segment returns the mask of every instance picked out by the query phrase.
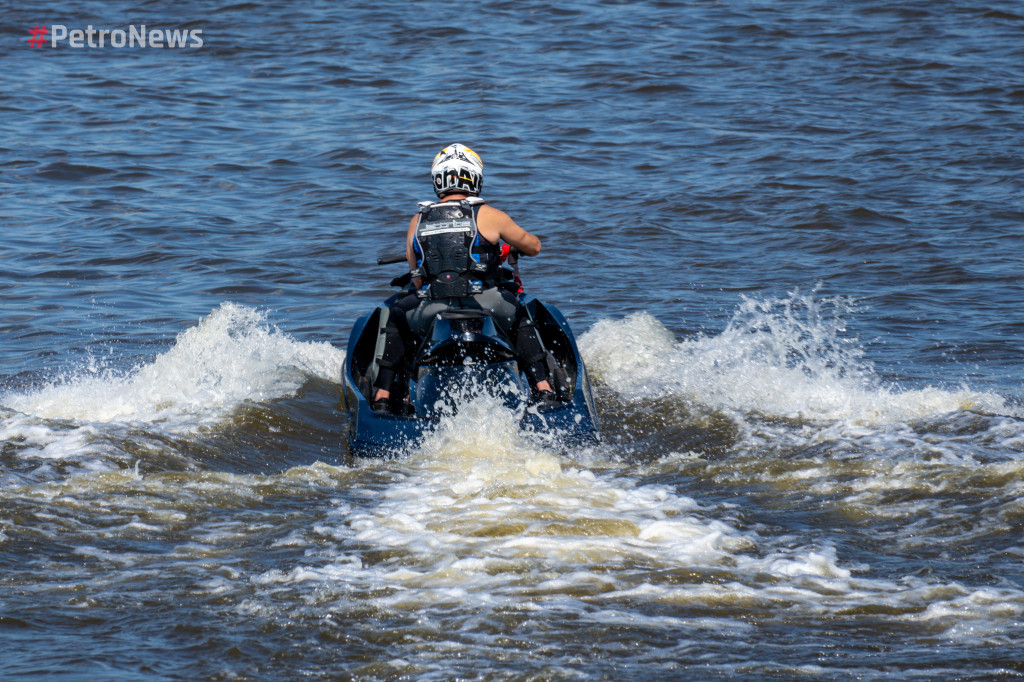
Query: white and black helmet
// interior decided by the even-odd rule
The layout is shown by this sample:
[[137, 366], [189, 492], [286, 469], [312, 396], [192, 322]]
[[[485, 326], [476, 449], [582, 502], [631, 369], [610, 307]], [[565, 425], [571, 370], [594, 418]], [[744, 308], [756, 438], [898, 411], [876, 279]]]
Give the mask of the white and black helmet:
[[440, 197], [453, 193], [461, 193], [471, 196], [479, 196], [482, 190], [483, 178], [483, 164], [478, 154], [464, 145], [460, 144], [453, 144], [446, 147], [434, 157], [431, 171], [435, 193]]

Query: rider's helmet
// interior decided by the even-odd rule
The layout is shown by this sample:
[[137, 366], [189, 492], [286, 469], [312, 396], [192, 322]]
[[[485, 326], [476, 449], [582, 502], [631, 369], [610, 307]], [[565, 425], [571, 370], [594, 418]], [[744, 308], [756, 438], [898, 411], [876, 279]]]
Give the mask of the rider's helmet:
[[435, 156], [431, 170], [435, 192], [439, 198], [452, 193], [463, 193], [470, 196], [479, 196], [482, 189], [483, 177], [483, 164], [478, 154], [464, 145], [460, 144], [453, 144], [446, 147]]

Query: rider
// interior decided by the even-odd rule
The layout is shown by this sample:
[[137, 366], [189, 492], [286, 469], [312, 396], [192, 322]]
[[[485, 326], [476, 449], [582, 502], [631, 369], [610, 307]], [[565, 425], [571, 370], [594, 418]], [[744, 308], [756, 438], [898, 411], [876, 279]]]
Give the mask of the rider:
[[535, 327], [514, 293], [500, 285], [501, 240], [525, 255], [534, 256], [540, 252], [541, 240], [519, 226], [506, 213], [488, 205], [479, 197], [483, 179], [483, 165], [479, 156], [465, 145], [454, 144], [445, 148], [435, 156], [431, 171], [438, 202], [422, 202], [418, 213], [412, 217], [407, 231], [406, 257], [416, 290], [392, 303], [385, 333], [385, 346], [376, 380], [372, 407], [375, 412], [387, 412], [396, 371], [406, 353], [406, 343], [424, 335], [437, 313], [454, 308], [482, 309], [490, 313], [494, 321], [515, 343], [517, 358], [533, 388], [533, 401], [544, 404], [555, 402], [555, 395], [548, 381], [544, 350]]

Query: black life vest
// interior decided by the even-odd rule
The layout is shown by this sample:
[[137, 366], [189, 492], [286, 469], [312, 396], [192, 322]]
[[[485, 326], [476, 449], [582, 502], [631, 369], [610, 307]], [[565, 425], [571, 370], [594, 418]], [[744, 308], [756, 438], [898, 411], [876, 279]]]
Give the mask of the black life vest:
[[413, 246], [418, 265], [411, 274], [422, 279], [426, 286], [425, 295], [430, 298], [462, 297], [480, 293], [486, 288], [495, 286], [499, 282], [500, 248], [480, 236], [477, 225], [477, 214], [485, 202], [480, 198], [473, 197], [462, 200], [436, 203], [421, 202]]

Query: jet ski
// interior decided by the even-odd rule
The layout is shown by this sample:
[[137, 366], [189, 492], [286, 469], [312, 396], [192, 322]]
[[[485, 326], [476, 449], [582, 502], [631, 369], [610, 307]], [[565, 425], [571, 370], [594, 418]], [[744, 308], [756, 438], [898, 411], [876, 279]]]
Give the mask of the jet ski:
[[[550, 436], [553, 443], [567, 447], [597, 443], [600, 439], [598, 419], [586, 370], [569, 324], [557, 308], [521, 291], [517, 294], [539, 333], [546, 355], [549, 381], [558, 400], [533, 405], [526, 376], [517, 365], [513, 343], [484, 310], [450, 309], [436, 315], [422, 341], [408, 353], [392, 393], [389, 413], [376, 412], [371, 408], [375, 381], [383, 351], [389, 305], [411, 289], [408, 273], [391, 281], [404, 289], [358, 319], [350, 332], [342, 378], [345, 407], [349, 415], [349, 453], [358, 457], [390, 456], [405, 451], [446, 417], [456, 414], [461, 403], [485, 391], [520, 416], [522, 430]], [[398, 262], [398, 257], [381, 257], [377, 263]]]

